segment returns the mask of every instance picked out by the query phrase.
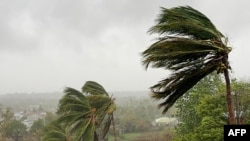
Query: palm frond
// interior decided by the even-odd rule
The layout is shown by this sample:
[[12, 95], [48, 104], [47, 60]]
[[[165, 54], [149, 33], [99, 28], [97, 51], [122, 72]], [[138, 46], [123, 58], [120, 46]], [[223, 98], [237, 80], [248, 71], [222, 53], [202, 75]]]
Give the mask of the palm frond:
[[59, 104], [59, 108], [57, 112], [57, 114], [59, 114], [71, 111], [77, 111], [81, 112], [88, 111], [90, 110], [90, 106], [87, 104], [81, 101], [78, 101], [80, 100], [73, 97], [65, 97], [65, 98], [61, 100]]
[[108, 94], [104, 88], [99, 83], [92, 81], [87, 81], [82, 88], [82, 92], [92, 95], [107, 95], [108, 97]]
[[168, 9], [162, 7], [161, 9], [161, 13], [156, 20], [157, 24], [151, 28], [150, 27], [149, 33], [170, 34], [180, 35], [185, 36], [191, 36], [192, 38], [205, 40], [208, 39], [217, 39], [223, 37], [224, 37], [216, 28], [212, 23], [205, 15], [189, 6], [179, 6], [181, 7], [177, 7]]
[[95, 124], [90, 120], [86, 121], [83, 125], [85, 125], [80, 127], [82, 128], [76, 128], [78, 129], [76, 133], [76, 137], [75, 140], [78, 141], [94, 141], [94, 140]]
[[99, 108], [105, 107], [111, 102], [111, 98], [109, 96], [101, 95], [91, 95], [87, 96], [87, 97], [92, 108], [101, 109]]
[[174, 37], [168, 38], [162, 38], [158, 41], [150, 46], [149, 48], [142, 53], [144, 60], [142, 61], [143, 65], [147, 68], [148, 68], [151, 62], [152, 66], [153, 67], [157, 67], [155, 68], [163, 67], [171, 70], [175, 68], [178, 64], [190, 63], [201, 60], [205, 61], [211, 58], [211, 56], [217, 56], [218, 49], [219, 50], [223, 50], [223, 48], [219, 46], [218, 46], [211, 41], [193, 40], [195, 39], [182, 38]]
[[92, 113], [89, 111], [87, 112], [75, 112], [67, 113], [63, 115], [62, 115], [56, 120], [59, 122], [65, 124], [65, 126], [68, 126], [75, 125], [80, 122], [86, 120], [90, 119], [89, 118], [89, 115]]
[[60, 98], [57, 114], [62, 114], [66, 112], [73, 111], [88, 111], [90, 110], [90, 106], [89, 101], [81, 92], [72, 88], [65, 88], [64, 92], [65, 94], [61, 100]]
[[66, 129], [67, 130], [63, 125], [58, 122], [54, 121], [56, 122], [53, 122], [46, 126], [48, 127], [44, 128], [46, 129], [44, 132], [44, 134], [42, 138], [42, 141], [65, 141], [71, 136], [68, 134], [67, 133]]
[[207, 65], [203, 67], [200, 68], [202, 69], [191, 69], [172, 74], [172, 76], [159, 82], [159, 83], [151, 87], [153, 94], [152, 93], [152, 98], [157, 99], [164, 99], [164, 103], [163, 101], [160, 105], [159, 103], [159, 108], [163, 107], [163, 113], [166, 113], [169, 108], [175, 103], [175, 101], [190, 89], [198, 82], [203, 78], [214, 71], [216, 68], [217, 67], [216, 64], [210, 64], [212, 65]]

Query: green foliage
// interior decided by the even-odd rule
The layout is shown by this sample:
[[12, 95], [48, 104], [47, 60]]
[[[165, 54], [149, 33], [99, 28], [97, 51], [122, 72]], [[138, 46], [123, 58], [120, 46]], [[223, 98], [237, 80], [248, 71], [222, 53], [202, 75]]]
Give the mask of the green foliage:
[[82, 88], [82, 92], [84, 92], [88, 94], [95, 95], [104, 95], [108, 96], [109, 95], [104, 88], [104, 87], [97, 83], [93, 81], [87, 81], [83, 87]]
[[[47, 132], [44, 138], [45, 141], [47, 135], [53, 135], [56, 133], [60, 133], [57, 138], [65, 138], [69, 136], [75, 141], [92, 141], [104, 138], [108, 132], [109, 128], [111, 124], [113, 113], [115, 109], [115, 105], [114, 101], [108, 94], [104, 88], [99, 84], [93, 81], [87, 81], [83, 86], [81, 91], [68, 87], [64, 91], [65, 95], [63, 97], [59, 102], [58, 111], [57, 109], [58, 119], [48, 128], [59, 129], [64, 129], [62, 130], [58, 130], [55, 132]], [[59, 135], [64, 135], [60, 137]]]
[[45, 115], [44, 121], [45, 125], [46, 125], [54, 121], [55, 119], [56, 121], [57, 115], [54, 113], [50, 112], [46, 112], [46, 117]]
[[215, 71], [221, 73], [230, 68], [228, 61], [228, 54], [231, 50], [231, 48], [227, 46], [227, 39], [222, 35], [205, 15], [189, 6], [181, 6], [168, 9], [162, 8], [154, 26], [150, 28], [149, 32], [159, 34], [158, 40], [142, 53], [143, 59], [143, 64], [147, 69], [150, 65], [157, 68], [163, 68], [172, 71], [172, 75], [167, 78], [162, 80], [158, 83], [151, 87], [152, 93], [152, 98], [159, 100], [164, 98], [164, 101], [158, 106], [163, 108], [163, 113], [166, 113], [167, 111], [176, 101], [179, 98], [206, 76]]
[[46, 126], [44, 133], [45, 133], [43, 137], [42, 136], [42, 141], [73, 141], [69, 138], [71, 138], [65, 127], [61, 124], [59, 122], [55, 121], [56, 122], [53, 122]]
[[[174, 132], [174, 129], [168, 128], [164, 129], [166, 130], [160, 131], [155, 131], [145, 132], [141, 132], [135, 133], [137, 132], [130, 133], [126, 133], [121, 136], [119, 136], [118, 141], [172, 141]], [[110, 136], [108, 141], [113, 141], [114, 139]]]
[[[140, 132], [138, 133], [145, 132], [155, 130], [152, 124], [152, 120], [153, 121], [157, 118], [162, 116], [161, 112], [159, 109], [155, 108], [158, 104], [154, 102], [147, 98], [144, 99], [140, 98], [137, 99], [133, 97], [129, 97], [127, 98], [123, 98], [117, 99], [119, 104], [116, 106], [118, 106], [116, 112], [114, 113], [116, 118], [117, 130], [121, 132], [121, 134]], [[167, 116], [171, 116], [176, 112], [170, 110], [167, 114]]]
[[185, 6], [187, 7], [177, 7], [169, 9], [163, 8], [162, 6], [161, 11], [161, 15], [160, 13], [157, 20], [158, 24], [152, 27], [149, 31], [149, 32], [163, 34], [167, 33], [172, 34], [184, 35], [191, 36], [196, 39], [203, 40], [215, 39], [219, 37], [219, 38], [224, 36], [216, 29], [216, 28], [212, 23], [205, 15], [189, 6]]
[[[205, 136], [205, 131], [203, 130], [210, 130], [211, 127], [207, 129], [204, 128], [209, 125], [218, 125], [214, 127], [213, 126], [213, 131], [217, 127], [221, 127], [218, 129], [223, 129], [221, 125], [222, 124], [210, 124], [210, 122], [214, 120], [215, 122], [223, 120], [225, 121], [227, 119], [223, 119], [223, 112], [225, 112], [225, 105], [222, 105], [224, 100], [222, 96], [218, 93], [222, 93], [221, 88], [223, 87], [223, 83], [220, 79], [216, 74], [214, 74], [206, 77], [201, 81], [182, 98], [177, 101], [177, 105], [178, 111], [177, 116], [180, 122], [177, 127], [177, 133], [178, 137], [175, 138], [176, 141], [179, 140], [186, 141], [190, 140], [194, 141], [199, 140]], [[222, 97], [218, 100], [215, 99], [219, 97]], [[218, 116], [216, 120], [214, 116]], [[211, 119], [211, 116], [213, 120], [208, 120]], [[203, 132], [202, 134], [200, 133]]]
[[[177, 134], [174, 140], [177, 141], [190, 141], [188, 140], [197, 141], [203, 140], [210, 141], [219, 141], [223, 140], [223, 127], [228, 121], [228, 117], [224, 116], [227, 114], [225, 99], [225, 95], [224, 84], [217, 75], [210, 75], [201, 81], [182, 98], [177, 101], [177, 105], [178, 111], [177, 118], [178, 116], [180, 122], [177, 127]], [[250, 96], [249, 93], [250, 87], [249, 83], [243, 82], [239, 82], [233, 79], [232, 87], [234, 92], [238, 92], [238, 102], [241, 103], [240, 109], [246, 112], [250, 110], [249, 109]], [[249, 119], [247, 113], [244, 117], [244, 122], [247, 123]], [[232, 99], [235, 101], [236, 99]]]
[[14, 114], [10, 107], [8, 107], [5, 109], [4, 110], [1, 104], [0, 107], [0, 113], [1, 117], [0, 124], [0, 131], [3, 136], [6, 136], [6, 130], [8, 125], [11, 121], [13, 118]]
[[235, 107], [235, 111], [237, 111], [237, 115], [236, 122], [239, 124], [250, 124], [250, 104], [249, 106], [250, 100], [250, 82], [246, 81], [237, 81], [237, 79], [233, 79], [235, 80], [232, 80], [232, 86], [233, 98]]
[[3, 128], [3, 135], [9, 138], [11, 138], [16, 141], [22, 140], [21, 139], [26, 133], [27, 128], [26, 125], [24, 125], [21, 121], [17, 120], [11, 120], [5, 124]]
[[3, 118], [0, 123], [3, 123], [10, 120], [14, 117], [14, 114], [11, 108], [9, 107], [8, 107], [4, 110], [3, 108], [2, 110], [2, 106], [0, 110], [1, 116]]
[[201, 99], [201, 101], [199, 105], [197, 105], [196, 110], [198, 116], [202, 117], [202, 119], [199, 126], [195, 129], [196, 132], [196, 136], [197, 140], [215, 141], [219, 141], [223, 140], [223, 125], [225, 125], [227, 123], [225, 118], [223, 117], [223, 113], [227, 112], [226, 111], [226, 106], [224, 102], [225, 97], [219, 94], [215, 95], [208, 95]]
[[220, 92], [220, 89], [224, 86], [220, 78], [220, 77], [215, 74], [213, 74], [207, 76], [189, 91], [183, 97], [178, 100], [176, 104], [176, 108], [178, 108], [177, 116], [180, 122], [177, 129], [179, 134], [186, 134], [186, 133], [194, 131], [194, 128], [198, 126], [199, 126], [200, 123], [202, 119], [202, 116], [198, 116], [197, 113], [196, 107], [200, 104], [202, 98], [206, 96], [207, 95], [215, 94], [218, 92]]
[[34, 121], [32, 125], [29, 130], [29, 132], [32, 136], [38, 140], [40, 140], [41, 136], [42, 136], [45, 125], [45, 119], [41, 119], [39, 118], [38, 120]]

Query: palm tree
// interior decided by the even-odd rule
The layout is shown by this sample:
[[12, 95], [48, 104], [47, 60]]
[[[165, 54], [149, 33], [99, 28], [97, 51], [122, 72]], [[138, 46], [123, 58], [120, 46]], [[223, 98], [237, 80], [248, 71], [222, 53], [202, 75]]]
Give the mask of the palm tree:
[[[59, 102], [59, 107], [57, 113], [59, 116], [57, 122], [64, 124], [64, 125], [72, 136], [74, 141], [96, 141], [100, 138], [104, 138], [108, 132], [110, 125], [111, 121], [106, 123], [106, 120], [113, 120], [107, 117], [112, 117], [115, 109], [114, 99], [112, 99], [101, 85], [93, 81], [87, 81], [83, 87], [81, 92], [75, 89], [69, 87], [65, 88], [64, 92], [65, 94], [63, 98]], [[97, 132], [97, 129], [99, 129], [101, 131]], [[102, 129], [99, 128], [102, 127]]]
[[218, 73], [223, 73], [226, 81], [227, 97], [227, 103], [229, 114], [229, 123], [234, 124], [233, 108], [232, 103], [230, 82], [228, 69], [231, 69], [228, 59], [228, 55], [231, 49], [227, 44], [227, 38], [220, 32], [216, 28], [212, 23], [205, 15], [189, 6], [181, 6], [168, 9], [162, 7], [159, 15], [156, 21], [157, 23], [148, 30], [150, 34], [156, 33], [159, 34], [159, 38], [148, 48], [141, 53], [143, 58], [142, 62], [146, 69], [150, 66], [157, 68], [162, 68], [170, 70], [173, 73], [168, 77], [158, 82], [158, 83], [151, 87], [152, 93], [152, 97], [157, 100], [164, 99], [164, 101], [158, 105], [163, 108], [163, 114], [175, 103], [175, 101], [190, 89], [203, 78], [209, 74], [215, 71]]
[[71, 138], [70, 134], [69, 133], [65, 127], [60, 123], [56, 121], [53, 122], [46, 126], [44, 133], [44, 136], [42, 137], [42, 141], [74, 141]]

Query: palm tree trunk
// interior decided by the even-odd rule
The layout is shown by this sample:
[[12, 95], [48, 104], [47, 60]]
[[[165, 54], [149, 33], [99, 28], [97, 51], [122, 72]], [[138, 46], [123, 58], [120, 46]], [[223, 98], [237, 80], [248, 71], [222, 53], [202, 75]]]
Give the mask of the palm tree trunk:
[[224, 75], [226, 83], [226, 89], [227, 93], [226, 98], [228, 111], [229, 117], [228, 116], [229, 120], [229, 123], [230, 125], [235, 124], [234, 111], [233, 103], [232, 99], [231, 90], [231, 86], [230, 82], [228, 69], [225, 69], [224, 71]]
[[94, 141], [98, 141], [99, 140], [98, 137], [96, 130], [94, 133]]
[[112, 112], [111, 119], [113, 128], [114, 140], [117, 141], [116, 136], [116, 131], [114, 119], [114, 114]]

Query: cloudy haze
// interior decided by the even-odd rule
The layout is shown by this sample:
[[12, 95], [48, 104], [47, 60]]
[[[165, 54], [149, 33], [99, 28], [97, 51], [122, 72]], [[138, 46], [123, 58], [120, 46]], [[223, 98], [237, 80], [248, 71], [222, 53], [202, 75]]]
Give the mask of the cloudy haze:
[[109, 91], [128, 91], [147, 90], [151, 86], [167, 76], [170, 72], [160, 69], [150, 68], [146, 71], [142, 65], [140, 53], [148, 47], [154, 39], [153, 35], [147, 34], [148, 29], [153, 25], [159, 11], [160, 7], [171, 8], [169, 7], [188, 5], [200, 11], [208, 17], [222, 33], [228, 36], [233, 50], [229, 55], [231, 65], [233, 69], [232, 75], [240, 79], [249, 77], [250, 68], [248, 56], [250, 53], [249, 43], [250, 31], [250, 16], [249, 12], [250, 2], [246, 0], [233, 1], [213, 0], [128, 0], [35, 0], [0, 0], [0, 7], [0, 94], [25, 92], [29, 93], [48, 92], [58, 92], [62, 91], [64, 87], [72, 87], [78, 89], [88, 80], [96, 81], [101, 84]]

